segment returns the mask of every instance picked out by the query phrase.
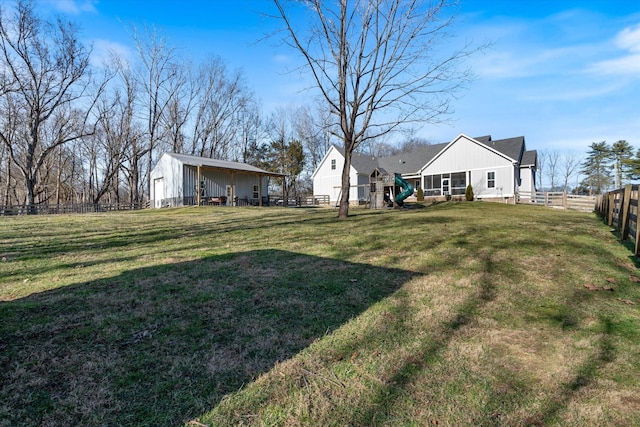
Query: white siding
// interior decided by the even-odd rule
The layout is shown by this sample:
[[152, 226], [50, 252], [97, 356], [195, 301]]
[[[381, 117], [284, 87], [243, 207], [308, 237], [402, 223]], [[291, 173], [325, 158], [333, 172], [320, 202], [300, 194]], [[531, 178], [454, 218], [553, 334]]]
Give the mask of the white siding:
[[[336, 148], [332, 146], [327, 153], [320, 165], [316, 170], [313, 177], [313, 192], [314, 196], [319, 196], [328, 195], [332, 204], [336, 203], [340, 195], [341, 180], [344, 163], [344, 157]], [[360, 190], [360, 195], [357, 185], [361, 183], [362, 179], [358, 177], [356, 170], [351, 165], [350, 172], [350, 187], [349, 198], [350, 202], [358, 201], [364, 190]], [[335, 161], [335, 169], [332, 169], [332, 161]], [[368, 177], [366, 182], [368, 183]]]
[[[156, 190], [155, 185], [151, 187], [151, 205], [156, 207], [163, 206], [183, 206], [186, 198], [197, 198], [197, 167], [183, 164], [180, 160], [165, 154], [160, 159], [150, 174], [152, 182], [162, 180], [164, 197], [161, 201], [156, 201]], [[231, 184], [231, 176], [230, 172], [202, 167], [200, 178], [203, 182], [204, 196], [209, 197], [222, 196], [226, 194], [226, 186]], [[253, 199], [253, 185], [259, 185], [259, 176], [252, 174], [233, 172], [234, 195], [240, 199]], [[262, 177], [262, 196], [268, 196], [268, 177]]]
[[[422, 176], [458, 172], [470, 172], [470, 183], [473, 187], [475, 196], [479, 198], [488, 197], [511, 197], [514, 193], [515, 178], [512, 160], [491, 150], [486, 146], [465, 137], [461, 136], [449, 145], [430, 163], [422, 171]], [[495, 173], [495, 188], [487, 188], [487, 175], [490, 171]]]
[[535, 179], [534, 175], [535, 173], [533, 167], [523, 167], [520, 171], [521, 183], [520, 181], [519, 191], [528, 193], [535, 191]]
[[482, 169], [486, 169], [503, 166], [512, 166], [512, 161], [489, 149], [483, 145], [472, 141], [462, 136], [444, 149], [431, 164], [428, 165], [428, 174], [444, 173]]
[[[202, 167], [200, 177], [203, 182], [204, 193], [205, 197], [217, 197], [226, 195], [226, 186], [232, 184], [232, 178], [230, 172], [213, 169], [209, 169]], [[257, 175], [237, 172], [233, 172], [234, 196], [240, 199], [251, 199], [253, 196], [253, 185], [258, 185], [259, 179]], [[186, 197], [196, 197], [197, 173], [197, 167], [184, 165], [184, 172], [185, 178], [184, 193]], [[262, 188], [262, 196], [268, 196], [268, 184], [267, 177], [263, 177]]]
[[[471, 170], [471, 184], [473, 187], [475, 197], [480, 198], [509, 197], [513, 196], [513, 180], [512, 180], [514, 168], [510, 166], [507, 167], [491, 168], [475, 170]], [[495, 188], [487, 188], [487, 178], [488, 172], [495, 172]]]
[[164, 200], [156, 203], [155, 186], [151, 186], [151, 206], [181, 206], [184, 195], [183, 190], [182, 162], [166, 154], [161, 157], [156, 165], [151, 172], [150, 178], [153, 183], [157, 179], [162, 178], [164, 189]]
[[[336, 148], [332, 146], [328, 151], [313, 177], [313, 190], [314, 196], [319, 196], [328, 195], [332, 203], [336, 202], [338, 198], [341, 179], [341, 174], [344, 163], [344, 158]], [[335, 169], [331, 168], [332, 164], [332, 160], [335, 161]]]

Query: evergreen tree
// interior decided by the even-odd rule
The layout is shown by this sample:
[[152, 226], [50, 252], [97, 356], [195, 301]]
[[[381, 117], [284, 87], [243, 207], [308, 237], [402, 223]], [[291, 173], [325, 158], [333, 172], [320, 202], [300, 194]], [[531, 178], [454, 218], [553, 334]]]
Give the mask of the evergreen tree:
[[612, 183], [611, 166], [612, 161], [611, 148], [604, 140], [600, 142], [593, 142], [590, 146], [590, 150], [587, 154], [587, 159], [583, 162], [581, 172], [586, 177], [583, 181], [583, 185], [588, 188], [590, 194], [600, 194], [608, 190]]
[[626, 177], [629, 180], [633, 181], [640, 180], [640, 149], [638, 149], [634, 157], [631, 157], [623, 161], [625, 169]]
[[633, 147], [625, 140], [619, 140], [611, 145], [611, 157], [613, 161], [615, 183], [614, 185], [616, 189], [621, 188], [624, 184], [624, 180], [629, 179], [630, 166], [629, 162], [633, 156]]
[[281, 180], [277, 180], [282, 187], [283, 199], [286, 206], [289, 195], [289, 190], [293, 190], [293, 197], [297, 196], [297, 180], [304, 168], [305, 162], [305, 158], [303, 146], [301, 142], [297, 140], [292, 140], [288, 142], [281, 138], [272, 141], [269, 146], [266, 154], [267, 170], [280, 173], [286, 175], [286, 179]]

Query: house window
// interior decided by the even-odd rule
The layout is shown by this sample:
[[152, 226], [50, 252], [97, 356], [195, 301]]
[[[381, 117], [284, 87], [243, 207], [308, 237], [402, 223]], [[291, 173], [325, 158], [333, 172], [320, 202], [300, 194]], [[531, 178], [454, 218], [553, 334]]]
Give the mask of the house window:
[[253, 185], [253, 199], [258, 199], [259, 197], [259, 185]]
[[335, 170], [336, 168], [336, 159], [332, 159], [331, 162], [331, 170]]
[[420, 181], [421, 180], [417, 179], [415, 180], [414, 181], [414, 187], [416, 190], [420, 188]]
[[424, 196], [439, 196], [441, 193], [441, 175], [426, 175], [423, 180], [424, 182], [423, 191], [424, 189]]
[[487, 172], [487, 188], [495, 188], [495, 172], [491, 171], [493, 172]]
[[459, 172], [450, 174], [451, 182], [450, 181], [451, 189], [451, 195], [464, 195], [466, 188], [466, 172]]

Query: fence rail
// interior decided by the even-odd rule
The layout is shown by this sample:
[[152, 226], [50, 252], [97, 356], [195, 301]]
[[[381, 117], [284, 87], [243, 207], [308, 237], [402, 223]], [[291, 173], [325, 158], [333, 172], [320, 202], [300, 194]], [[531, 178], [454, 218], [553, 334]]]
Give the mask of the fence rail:
[[298, 199], [298, 206], [307, 206], [330, 205], [330, 200], [329, 195], [314, 195], [316, 196], [300, 197]]
[[633, 251], [635, 256], [640, 255], [640, 242], [638, 226], [638, 208], [640, 196], [639, 185], [627, 185], [625, 188], [612, 191], [603, 195], [598, 196], [596, 202], [596, 213], [612, 227], [620, 233], [620, 237], [623, 242], [629, 239], [633, 241]]
[[524, 204], [530, 203], [548, 207], [561, 209], [576, 210], [584, 212], [593, 212], [596, 205], [596, 196], [573, 195], [566, 192], [543, 192], [518, 192], [517, 203]]
[[51, 205], [47, 204], [31, 205], [0, 205], [0, 216], [27, 215], [41, 215], [60, 214], [83, 213], [89, 213], [115, 211], [136, 210], [148, 207], [148, 204], [123, 204], [71, 204]]

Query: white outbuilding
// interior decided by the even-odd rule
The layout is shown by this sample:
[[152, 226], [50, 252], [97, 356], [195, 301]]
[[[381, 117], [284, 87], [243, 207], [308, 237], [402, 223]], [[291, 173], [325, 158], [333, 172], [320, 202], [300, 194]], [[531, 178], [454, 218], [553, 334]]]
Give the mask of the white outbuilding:
[[233, 206], [246, 205], [263, 206], [269, 204], [268, 190], [270, 178], [284, 178], [284, 175], [267, 171], [248, 164], [173, 153], [164, 153], [152, 170], [150, 178], [151, 182], [150, 194], [151, 206], [155, 208], [210, 204]]

